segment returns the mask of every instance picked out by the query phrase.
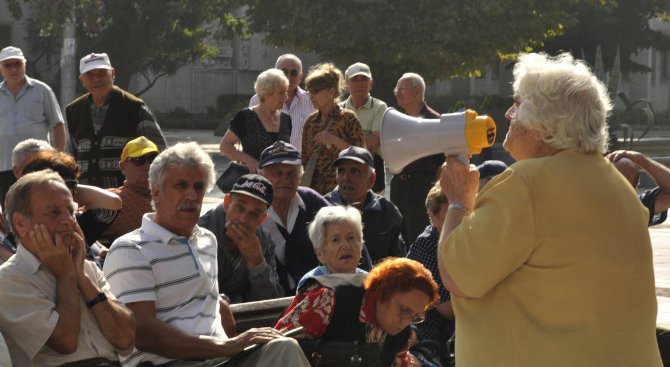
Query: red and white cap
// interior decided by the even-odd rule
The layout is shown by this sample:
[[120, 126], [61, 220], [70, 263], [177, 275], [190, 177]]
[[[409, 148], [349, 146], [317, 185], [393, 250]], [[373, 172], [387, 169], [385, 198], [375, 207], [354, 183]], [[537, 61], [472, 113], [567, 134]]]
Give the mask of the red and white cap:
[[106, 53], [92, 53], [85, 56], [80, 60], [80, 74], [84, 74], [89, 71], [95, 69], [106, 69], [111, 70], [112, 68], [110, 60]]

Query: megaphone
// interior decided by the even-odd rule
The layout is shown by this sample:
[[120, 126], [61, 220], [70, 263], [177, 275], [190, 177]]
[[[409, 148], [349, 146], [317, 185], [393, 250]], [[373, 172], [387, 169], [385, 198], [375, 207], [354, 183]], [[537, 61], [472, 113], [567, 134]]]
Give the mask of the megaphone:
[[478, 116], [477, 112], [471, 110], [441, 115], [440, 119], [425, 119], [409, 116], [400, 112], [393, 108], [387, 108], [383, 115], [380, 134], [380, 139], [383, 156], [389, 170], [394, 173], [399, 173], [405, 166], [418, 159], [434, 154], [457, 155], [469, 157], [474, 154], [479, 154], [483, 148], [491, 147], [495, 141], [496, 127], [494, 120], [486, 115]]

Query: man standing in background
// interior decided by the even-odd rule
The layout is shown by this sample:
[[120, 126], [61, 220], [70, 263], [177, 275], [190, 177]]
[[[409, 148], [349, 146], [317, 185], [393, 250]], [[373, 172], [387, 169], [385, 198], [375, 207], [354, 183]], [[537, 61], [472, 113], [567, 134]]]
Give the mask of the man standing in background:
[[[305, 120], [315, 109], [306, 91], [299, 86], [303, 78], [302, 66], [302, 62], [296, 55], [290, 54], [284, 54], [279, 56], [274, 67], [281, 70], [289, 80], [288, 94], [288, 98], [283, 106], [282, 111], [290, 115], [292, 123], [292, 128], [290, 142], [300, 153], [302, 142], [302, 133]], [[250, 100], [249, 107], [260, 104], [260, 98], [255, 94]]]
[[0, 138], [2, 142], [0, 152], [0, 204], [4, 205], [5, 196], [9, 188], [16, 180], [12, 168], [12, 151], [16, 144], [30, 138], [47, 140], [47, 135], [51, 133], [51, 145], [62, 151], [65, 146], [66, 139], [64, 121], [58, 102], [52, 89], [46, 84], [38, 80], [30, 78], [26, 75], [26, 60], [21, 49], [9, 45], [0, 51], [0, 73], [4, 80], [0, 85]]

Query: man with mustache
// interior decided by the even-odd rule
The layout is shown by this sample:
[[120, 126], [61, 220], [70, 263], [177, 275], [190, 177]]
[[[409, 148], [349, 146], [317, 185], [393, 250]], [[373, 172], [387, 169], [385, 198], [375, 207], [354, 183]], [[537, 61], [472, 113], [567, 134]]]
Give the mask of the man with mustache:
[[154, 115], [143, 100], [114, 85], [115, 73], [107, 53], [92, 53], [80, 59], [80, 80], [88, 93], [71, 102], [66, 109], [66, 117], [74, 155], [81, 168], [81, 183], [98, 186], [103, 188], [118, 187], [122, 185], [124, 177], [119, 167], [119, 158], [127, 142], [139, 136], [145, 136], [163, 150], [167, 147], [167, 142]]
[[218, 245], [218, 275], [219, 291], [229, 297], [231, 303], [255, 301], [283, 297], [284, 292], [277, 275], [274, 245], [267, 234], [260, 229], [261, 223], [266, 219], [268, 208], [272, 203], [274, 194], [273, 186], [265, 177], [255, 174], [247, 174], [238, 179], [230, 193], [226, 194], [222, 203], [202, 216], [197, 224], [215, 233]]
[[308, 366], [305, 357], [296, 341], [282, 336], [277, 330], [270, 328], [252, 329], [237, 336], [224, 330], [220, 313], [220, 298], [217, 277], [217, 241], [213, 233], [197, 225], [203, 198], [214, 182], [214, 166], [210, 157], [194, 142], [176, 144], [160, 153], [150, 166], [149, 177], [154, 213], [145, 214], [140, 228], [121, 237], [114, 242], [105, 261], [104, 269], [114, 294], [135, 313], [137, 320], [136, 349], [122, 361], [124, 366], [177, 364], [184, 365], [184, 360], [205, 360], [231, 357], [252, 344], [266, 344], [230, 366]]
[[10, 226], [19, 239], [18, 252], [0, 267], [0, 327], [8, 341], [10, 352], [15, 366], [57, 366], [66, 365], [110, 367], [120, 366], [117, 354], [127, 354], [131, 352], [135, 336], [135, 321], [132, 312], [115, 299], [104, 276], [95, 263], [85, 260], [86, 251], [83, 235], [74, 217], [76, 205], [68, 188], [62, 178], [51, 170], [43, 170], [24, 175], [9, 189], [6, 208]]
[[336, 168], [338, 186], [324, 197], [335, 205], [350, 205], [359, 209], [362, 215], [364, 243], [368, 250], [373, 263], [389, 256], [402, 257], [406, 255], [405, 245], [400, 235], [401, 229], [402, 216], [396, 206], [384, 197], [371, 191], [376, 179], [373, 156], [366, 148], [352, 146], [339, 153], [338, 158], [332, 163]]

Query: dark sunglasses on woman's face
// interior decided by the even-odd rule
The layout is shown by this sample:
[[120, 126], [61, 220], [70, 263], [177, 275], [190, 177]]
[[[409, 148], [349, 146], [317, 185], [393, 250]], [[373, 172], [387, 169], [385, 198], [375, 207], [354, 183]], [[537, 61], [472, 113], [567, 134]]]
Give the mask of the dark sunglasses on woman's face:
[[286, 76], [296, 77], [299, 75], [299, 71], [296, 69], [291, 69], [291, 70], [284, 68], [281, 69]]
[[157, 155], [147, 155], [143, 156], [134, 158], [128, 158], [127, 161], [129, 161], [135, 166], [140, 167], [144, 165], [144, 164], [148, 162], [150, 164], [153, 162]]

